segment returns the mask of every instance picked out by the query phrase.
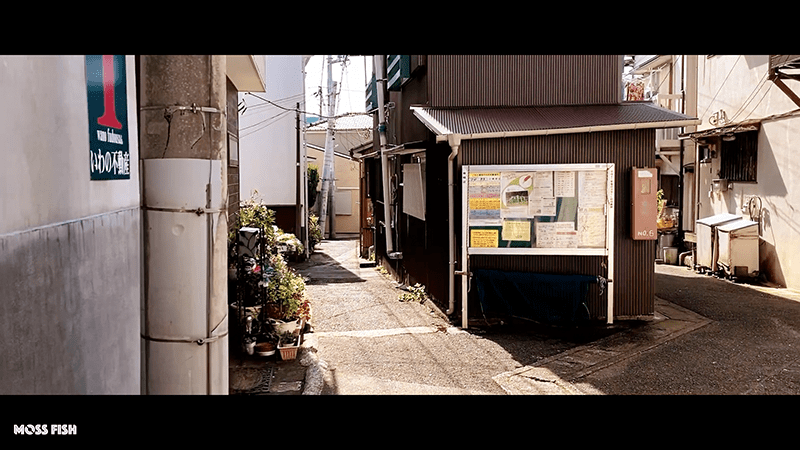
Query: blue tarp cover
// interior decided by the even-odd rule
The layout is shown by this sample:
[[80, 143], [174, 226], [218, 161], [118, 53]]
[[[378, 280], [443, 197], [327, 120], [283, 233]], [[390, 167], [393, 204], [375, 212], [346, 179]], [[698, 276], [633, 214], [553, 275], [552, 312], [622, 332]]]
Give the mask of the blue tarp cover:
[[505, 271], [486, 269], [476, 269], [474, 273], [481, 307], [484, 313], [496, 313], [531, 319], [544, 323], [557, 324], [574, 324], [590, 319], [586, 299], [589, 283], [598, 283], [598, 277], [585, 275], [560, 275]]

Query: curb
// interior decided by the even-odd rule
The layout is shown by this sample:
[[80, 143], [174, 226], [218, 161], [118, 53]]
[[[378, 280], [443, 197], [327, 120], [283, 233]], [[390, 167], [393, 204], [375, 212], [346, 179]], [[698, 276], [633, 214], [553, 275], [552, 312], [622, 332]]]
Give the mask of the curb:
[[319, 359], [317, 355], [317, 350], [314, 345], [315, 337], [308, 335], [313, 335], [313, 333], [307, 333], [301, 347], [300, 365], [306, 366], [304, 387], [302, 395], [321, 395], [324, 385], [324, 380], [328, 371], [328, 365], [324, 361]]

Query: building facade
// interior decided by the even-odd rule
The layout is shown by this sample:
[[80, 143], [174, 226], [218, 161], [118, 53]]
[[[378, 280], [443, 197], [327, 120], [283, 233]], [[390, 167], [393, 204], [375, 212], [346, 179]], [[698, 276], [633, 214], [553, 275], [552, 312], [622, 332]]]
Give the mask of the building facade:
[[[697, 120], [648, 103], [622, 102], [622, 55], [391, 55], [383, 60], [383, 74], [376, 59], [376, 80], [388, 79], [385, 92], [381, 82], [374, 83], [379, 109], [383, 93], [388, 107], [376, 114], [376, 137], [372, 158], [364, 159], [368, 182], [366, 196], [371, 199], [375, 213], [376, 250], [380, 262], [406, 284], [421, 283], [449, 315], [460, 316], [464, 326], [485, 307], [479, 295], [480, 270], [555, 276], [587, 275], [603, 282], [589, 287], [587, 307], [592, 319], [632, 318], [653, 315], [653, 244], [632, 237], [630, 188], [633, 168], [649, 168], [655, 166], [655, 129], [681, 127]], [[474, 165], [498, 168], [564, 165], [605, 164], [615, 167], [609, 186], [615, 185], [612, 220], [614, 233], [605, 254], [579, 256], [580, 251], [548, 252], [529, 251], [470, 254], [472, 229], [467, 227], [472, 206], [468, 204], [461, 169]], [[525, 226], [530, 230], [542, 220], [529, 216]], [[528, 247], [536, 247], [530, 231]], [[613, 279], [614, 288], [603, 283]], [[498, 248], [497, 241], [485, 243]]]
[[[142, 207], [143, 195], [141, 136], [155, 136], [179, 122], [166, 123], [163, 106], [148, 130], [142, 124], [139, 93], [154, 82], [139, 73], [142, 57], [109, 55], [65, 56], [1, 56], [0, 60], [0, 91], [6, 101], [0, 109], [0, 133], [6, 140], [0, 197], [3, 221], [0, 225], [0, 301], [1, 342], [0, 393], [9, 394], [146, 394], [148, 354], [142, 339], [147, 333], [144, 323], [148, 242], [144, 239], [146, 222]], [[254, 78], [263, 85], [263, 77], [248, 58], [231, 57], [222, 73], [230, 89], [246, 85]], [[165, 152], [163, 139], [147, 148], [148, 158], [156, 147]], [[192, 132], [205, 129], [200, 121]], [[183, 139], [173, 136], [173, 145]]]
[[[334, 137], [334, 183], [332, 211], [334, 219], [326, 223], [325, 236], [354, 237], [359, 235], [362, 220], [361, 181], [361, 161], [355, 157], [355, 152], [372, 142], [372, 118], [363, 114], [337, 118]], [[316, 166], [321, 176], [323, 170], [327, 123], [309, 126], [305, 130], [305, 139], [307, 147], [308, 163]], [[311, 207], [315, 215], [320, 215], [320, 203], [316, 202]], [[334, 233], [330, 234], [332, 222]]]
[[1, 393], [103, 394], [108, 393], [139, 394], [140, 381], [140, 351], [141, 237], [135, 60], [132, 56], [124, 57], [124, 100], [127, 116], [127, 134], [120, 137], [127, 145], [129, 166], [124, 179], [92, 180], [90, 158], [89, 112], [87, 108], [87, 60], [82, 56], [5, 56], [0, 71], [0, 90], [4, 99], [0, 132], [6, 141], [3, 154], [7, 162], [2, 169], [2, 221], [0, 237], [2, 247], [0, 291], [2, 324], [0, 353], [4, 363], [0, 369]]
[[308, 212], [305, 204], [306, 192], [306, 174], [303, 169], [306, 165], [307, 154], [300, 129], [305, 120], [305, 115], [298, 112], [305, 109], [305, 84], [304, 70], [308, 57], [301, 55], [263, 55], [266, 75], [266, 87], [263, 95], [243, 92], [238, 95], [241, 107], [239, 144], [240, 158], [240, 189], [243, 201], [253, 197], [262, 202], [275, 212], [277, 226], [286, 232], [295, 234], [304, 242]]
[[759, 277], [768, 282], [793, 289], [800, 289], [800, 257], [795, 249], [800, 239], [795, 204], [800, 195], [800, 181], [794, 160], [794, 148], [800, 133], [800, 84], [798, 80], [799, 55], [697, 55], [697, 112], [702, 122], [695, 131], [682, 136], [695, 154], [694, 172], [698, 181], [695, 188], [697, 219], [726, 213], [757, 222], [758, 235]]

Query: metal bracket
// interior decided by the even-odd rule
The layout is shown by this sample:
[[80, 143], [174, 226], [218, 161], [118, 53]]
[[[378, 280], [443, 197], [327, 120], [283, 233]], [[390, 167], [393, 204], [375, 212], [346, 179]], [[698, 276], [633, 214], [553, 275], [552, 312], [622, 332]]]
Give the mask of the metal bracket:
[[211, 332], [212, 336], [194, 339], [192, 338], [158, 338], [150, 336], [141, 335], [142, 338], [149, 341], [163, 342], [188, 343], [196, 343], [198, 346], [215, 342], [228, 335], [227, 330], [224, 334], [214, 335], [214, 334], [228, 319], [227, 313], [225, 316]]
[[800, 97], [789, 88], [782, 80], [784, 78], [796, 79], [792, 77], [782, 74], [778, 71], [773, 69], [772, 73], [770, 75], [770, 80], [776, 85], [798, 106], [800, 106]]
[[[171, 125], [171, 120], [175, 112], [180, 111], [182, 115], [186, 111], [196, 114], [200, 112], [221, 114], [226, 117], [226, 112], [212, 107], [198, 107], [195, 102], [191, 106], [175, 105], [159, 105], [140, 107], [140, 111], [164, 109], [164, 117], [168, 124]], [[206, 128], [206, 122], [205, 115], [201, 115], [203, 123], [203, 128], [200, 135], [192, 144], [189, 148], [193, 148], [202, 138]], [[169, 128], [167, 134], [167, 139], [164, 150], [165, 155], [169, 144]]]

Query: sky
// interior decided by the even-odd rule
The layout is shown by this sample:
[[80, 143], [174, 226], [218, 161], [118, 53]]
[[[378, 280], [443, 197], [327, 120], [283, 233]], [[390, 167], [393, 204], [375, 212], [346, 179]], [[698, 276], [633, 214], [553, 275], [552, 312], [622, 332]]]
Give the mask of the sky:
[[[347, 56], [347, 64], [335, 63], [332, 67], [333, 80], [340, 83], [336, 111], [337, 115], [353, 112], [365, 112], [365, 87], [372, 73], [372, 55], [365, 56]], [[306, 66], [306, 111], [320, 113], [320, 97], [314, 95], [322, 86], [323, 99], [322, 114], [326, 116], [328, 111], [327, 100], [327, 69], [326, 65], [327, 55], [314, 55]], [[335, 60], [337, 55], [333, 55]]]

